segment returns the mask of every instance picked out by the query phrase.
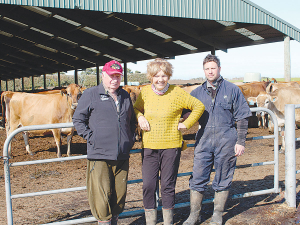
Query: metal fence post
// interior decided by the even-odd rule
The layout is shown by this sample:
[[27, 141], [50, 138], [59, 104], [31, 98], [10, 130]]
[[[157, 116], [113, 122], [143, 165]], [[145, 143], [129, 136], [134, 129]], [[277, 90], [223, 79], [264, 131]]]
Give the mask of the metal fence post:
[[296, 167], [295, 140], [295, 105], [291, 104], [286, 104], [285, 107], [285, 194], [286, 202], [289, 207], [296, 207]]
[[5, 156], [4, 159], [4, 169], [5, 175], [4, 173], [5, 179], [5, 183], [6, 199], [7, 217], [7, 224], [9, 225], [13, 225], [12, 205], [11, 194], [11, 188], [10, 177], [9, 160], [7, 156]]

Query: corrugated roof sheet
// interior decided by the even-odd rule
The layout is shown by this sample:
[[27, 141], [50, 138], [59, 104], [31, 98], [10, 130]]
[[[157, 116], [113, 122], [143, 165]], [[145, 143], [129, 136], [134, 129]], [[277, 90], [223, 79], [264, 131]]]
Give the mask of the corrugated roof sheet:
[[152, 15], [187, 18], [239, 22], [246, 23], [264, 24], [272, 27], [300, 42], [300, 30], [292, 25], [283, 20], [248, 0], [46, 0], [1, 0], [0, 3], [11, 4], [26, 5], [44, 7], [50, 7], [72, 9], [77, 8], [77, 9], [101, 11], [150, 15]]

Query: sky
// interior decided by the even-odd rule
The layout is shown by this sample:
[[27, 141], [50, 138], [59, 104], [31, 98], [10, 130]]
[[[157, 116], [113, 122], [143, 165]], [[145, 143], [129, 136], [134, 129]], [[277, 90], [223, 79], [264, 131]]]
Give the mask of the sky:
[[[231, 79], [237, 77], [244, 77], [245, 73], [260, 73], [261, 77], [278, 78], [284, 78], [284, 59], [283, 55], [284, 51], [284, 41], [281, 42], [229, 49], [228, 49], [227, 53], [219, 50], [216, 51], [216, 55], [220, 58], [221, 64], [221, 75], [225, 78]], [[186, 80], [200, 77], [204, 78], [204, 74], [202, 68], [202, 61], [209, 52], [205, 52], [203, 53], [198, 53], [181, 56], [176, 56], [174, 60], [168, 60], [172, 64], [174, 68], [172, 79], [179, 79]], [[300, 29], [300, 17], [299, 13], [300, 5], [300, 0], [249, 0], [280, 18]], [[290, 42], [291, 70], [291, 77], [300, 77], [300, 43], [294, 40]], [[134, 71], [146, 72], [147, 63], [149, 60], [136, 62], [138, 64], [128, 63], [128, 68]]]

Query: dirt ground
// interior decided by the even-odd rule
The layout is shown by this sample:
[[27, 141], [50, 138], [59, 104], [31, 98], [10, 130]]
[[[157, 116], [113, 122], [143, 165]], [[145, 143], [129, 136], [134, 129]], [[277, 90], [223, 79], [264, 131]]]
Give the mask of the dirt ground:
[[[228, 225], [247, 224], [252, 225], [257, 224], [297, 224], [299, 221], [297, 209], [289, 208], [284, 202], [284, 185], [285, 172], [284, 165], [285, 155], [279, 154], [280, 165], [279, 176], [281, 192], [277, 194], [271, 194], [238, 199], [229, 199], [224, 216], [224, 224]], [[40, 224], [87, 217], [91, 216], [86, 194], [86, 190], [67, 193], [12, 199], [14, 224]], [[86, 159], [79, 160], [24, 166], [11, 167], [11, 173], [12, 195], [17, 194], [85, 186]], [[236, 170], [230, 195], [273, 188], [273, 165], [250, 167], [245, 166]], [[22, 136], [18, 134], [13, 142], [12, 149], [13, 158], [9, 162], [17, 162], [43, 159], [56, 158], [56, 148], [53, 136], [41, 137], [30, 137], [30, 149], [35, 153], [32, 157], [26, 153]], [[246, 142], [246, 154], [238, 158], [237, 165], [246, 165], [273, 160], [274, 154], [273, 138]], [[142, 198], [142, 183], [128, 184], [128, 193], [124, 212], [143, 209]], [[176, 203], [189, 202], [189, 193], [188, 176], [178, 178], [176, 189]], [[0, 224], [6, 224], [6, 210], [3, 161], [0, 165]], [[139, 153], [131, 155], [130, 162], [129, 180], [141, 179], [141, 157]], [[193, 148], [190, 147], [182, 153], [179, 173], [192, 171], [193, 161]], [[76, 134], [72, 142], [72, 155], [86, 155], [85, 141]], [[174, 220], [175, 224], [182, 224], [189, 214], [189, 207], [175, 209], [175, 215]], [[144, 215], [140, 214], [136, 216], [120, 218], [119, 224], [145, 224]], [[213, 203], [203, 204], [202, 213], [202, 224], [209, 224], [213, 209]], [[269, 131], [257, 128], [250, 128], [248, 137], [269, 135]], [[194, 143], [194, 135], [198, 125], [194, 125], [189, 131], [184, 132], [184, 139], [190, 143]], [[6, 137], [5, 131], [0, 129], [0, 144], [2, 147]], [[210, 186], [204, 199], [212, 199], [214, 194]], [[66, 138], [64, 136], [62, 150], [63, 157], [66, 157]], [[299, 145], [297, 143], [296, 162], [300, 161]], [[163, 224], [161, 212], [158, 213], [158, 224]], [[299, 175], [296, 175], [298, 187], [296, 192], [299, 193], [300, 185]], [[141, 143], [137, 141], [133, 149], [140, 149]], [[300, 130], [296, 130], [296, 137], [300, 137]], [[297, 200], [297, 206], [300, 199], [300, 194]], [[296, 169], [300, 169], [299, 162]]]

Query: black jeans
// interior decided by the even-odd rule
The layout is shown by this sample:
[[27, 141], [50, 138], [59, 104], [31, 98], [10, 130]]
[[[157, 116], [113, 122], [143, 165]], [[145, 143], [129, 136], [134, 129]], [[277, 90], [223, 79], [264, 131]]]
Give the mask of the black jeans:
[[181, 148], [165, 149], [149, 149], [145, 148], [142, 152], [143, 163], [142, 167], [143, 185], [143, 201], [145, 209], [156, 209], [156, 188], [158, 184], [159, 171], [160, 169], [161, 183], [161, 195], [163, 208], [168, 209], [173, 208], [175, 204], [175, 188], [176, 182], [181, 153]]

